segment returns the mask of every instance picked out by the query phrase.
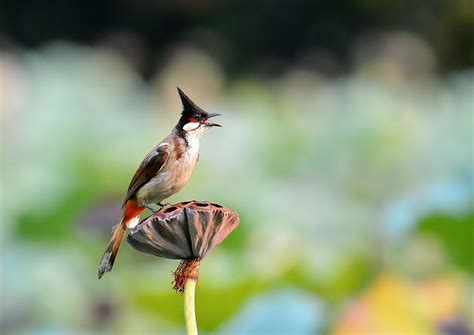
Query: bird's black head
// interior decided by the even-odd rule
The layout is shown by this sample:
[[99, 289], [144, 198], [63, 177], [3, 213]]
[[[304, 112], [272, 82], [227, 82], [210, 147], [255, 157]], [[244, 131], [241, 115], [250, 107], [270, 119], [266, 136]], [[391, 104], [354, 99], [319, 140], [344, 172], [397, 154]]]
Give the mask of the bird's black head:
[[211, 114], [206, 112], [198, 106], [178, 87], [177, 89], [182, 102], [183, 108], [182, 114], [177, 126], [179, 130], [188, 131], [192, 131], [197, 129], [203, 126], [208, 127], [221, 126], [217, 124], [207, 122], [207, 120], [221, 114], [213, 113]]

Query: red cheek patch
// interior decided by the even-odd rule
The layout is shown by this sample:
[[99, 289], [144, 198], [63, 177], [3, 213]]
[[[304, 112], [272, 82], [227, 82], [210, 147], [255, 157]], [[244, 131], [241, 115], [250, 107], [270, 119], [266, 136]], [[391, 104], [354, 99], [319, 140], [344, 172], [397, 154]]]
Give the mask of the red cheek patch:
[[193, 123], [197, 122], [197, 119], [195, 118], [188, 118], [188, 122]]

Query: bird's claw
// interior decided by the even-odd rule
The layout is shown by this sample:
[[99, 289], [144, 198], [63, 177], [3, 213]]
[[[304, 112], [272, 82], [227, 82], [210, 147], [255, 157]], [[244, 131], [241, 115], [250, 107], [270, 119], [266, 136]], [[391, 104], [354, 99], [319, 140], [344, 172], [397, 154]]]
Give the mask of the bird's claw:
[[144, 206], [154, 214], [158, 213], [156, 212], [158, 211], [156, 211], [151, 207], [148, 205], [146, 205]]

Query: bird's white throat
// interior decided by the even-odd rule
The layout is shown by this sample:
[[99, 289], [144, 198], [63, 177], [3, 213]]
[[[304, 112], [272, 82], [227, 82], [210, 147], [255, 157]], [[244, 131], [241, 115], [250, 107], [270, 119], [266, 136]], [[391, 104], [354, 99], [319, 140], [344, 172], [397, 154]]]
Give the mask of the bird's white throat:
[[[194, 156], [199, 154], [199, 151], [200, 139], [205, 131], [200, 130], [200, 128], [196, 129], [197, 130], [187, 132], [185, 135], [186, 140], [188, 148], [187, 152], [189, 156]], [[200, 127], [203, 128], [205, 127]]]
[[[194, 138], [198, 140], [206, 133], [209, 127], [204, 124], [197, 123], [192, 123], [188, 123], [182, 127], [185, 132], [185, 136], [188, 141], [192, 140]], [[197, 124], [197, 128], [196, 125], [196, 124]]]

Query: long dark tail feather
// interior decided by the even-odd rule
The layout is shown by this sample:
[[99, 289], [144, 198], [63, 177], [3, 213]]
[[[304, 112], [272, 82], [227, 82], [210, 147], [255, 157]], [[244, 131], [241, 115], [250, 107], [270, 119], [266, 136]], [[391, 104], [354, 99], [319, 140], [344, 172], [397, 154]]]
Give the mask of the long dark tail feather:
[[99, 265], [98, 274], [99, 280], [103, 276], [105, 272], [110, 272], [114, 264], [115, 259], [119, 250], [123, 239], [127, 230], [126, 223], [124, 217], [120, 222], [115, 228], [111, 239], [103, 255]]
[[144, 207], [139, 205], [133, 200], [128, 200], [124, 206], [124, 213], [122, 218], [119, 223], [115, 226], [112, 237], [106, 249], [99, 265], [98, 276], [99, 280], [103, 276], [105, 272], [109, 272], [111, 271], [116, 257], [122, 242], [127, 230], [127, 224], [132, 220], [138, 220], [140, 214], [144, 209]]

